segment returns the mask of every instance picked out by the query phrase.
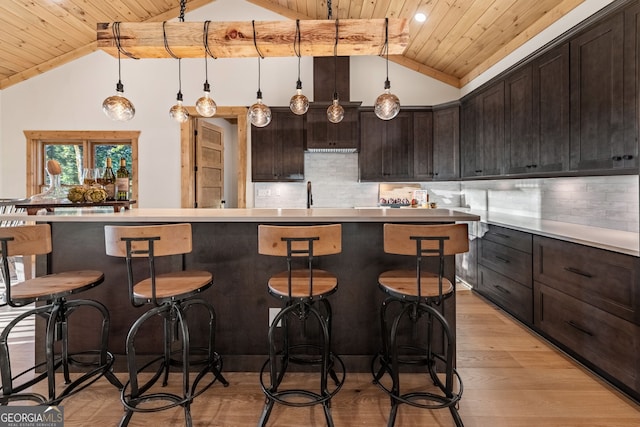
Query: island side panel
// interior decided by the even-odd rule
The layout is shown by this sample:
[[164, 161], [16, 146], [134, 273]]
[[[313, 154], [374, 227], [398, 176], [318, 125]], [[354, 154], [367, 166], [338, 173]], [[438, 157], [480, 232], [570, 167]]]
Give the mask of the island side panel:
[[[267, 334], [269, 308], [280, 307], [280, 302], [268, 294], [266, 285], [269, 275], [287, 268], [284, 259], [257, 254], [257, 223], [193, 222], [193, 252], [185, 257], [187, 268], [208, 270], [214, 274], [214, 285], [200, 296], [213, 304], [217, 315], [216, 343], [218, 352], [223, 355], [225, 371], [259, 371], [268, 353]], [[386, 254], [382, 250], [382, 222], [355, 222], [343, 224], [342, 254], [318, 258], [317, 266], [335, 273], [339, 279], [338, 291], [330, 297], [333, 310], [333, 349], [342, 356], [351, 372], [368, 372], [372, 355], [380, 349], [380, 332], [379, 309], [384, 297], [377, 284], [377, 276], [381, 271], [402, 266], [414, 267], [413, 258]], [[111, 313], [110, 348], [117, 358], [116, 370], [124, 370], [126, 333], [131, 325], [149, 307], [133, 308], [129, 302], [124, 258], [107, 257], [104, 250], [104, 222], [52, 222], [54, 249], [48, 260], [48, 272], [55, 272], [72, 269], [97, 269], [105, 272], [105, 283], [77, 297], [96, 299], [103, 302]], [[135, 347], [141, 353], [158, 351], [161, 327], [159, 323], [149, 325], [149, 333], [140, 335], [142, 339]], [[190, 316], [195, 319], [192, 328], [192, 342], [196, 345], [203, 344], [207, 333], [205, 317], [194, 311]], [[72, 329], [74, 347], [80, 348], [91, 339], [82, 330]], [[452, 297], [445, 305], [445, 316], [455, 329], [455, 301]], [[79, 313], [83, 326], [97, 327], [96, 321], [91, 314]], [[454, 280], [454, 257], [447, 257], [446, 274], [449, 279]], [[172, 257], [161, 264], [161, 268], [175, 267], [181, 260]], [[36, 339], [42, 339], [42, 331], [38, 327]]]

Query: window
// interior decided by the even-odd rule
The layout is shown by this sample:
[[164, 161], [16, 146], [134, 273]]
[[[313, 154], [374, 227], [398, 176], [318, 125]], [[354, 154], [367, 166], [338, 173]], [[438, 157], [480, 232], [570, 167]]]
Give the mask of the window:
[[137, 200], [137, 151], [139, 131], [24, 131], [27, 138], [28, 155], [27, 160], [27, 197], [45, 191], [49, 184], [45, 167], [47, 160], [53, 159], [59, 162], [62, 170], [61, 177], [61, 185], [66, 186], [79, 185], [82, 181], [83, 168], [104, 168], [106, 164], [106, 158], [111, 156], [115, 170], [119, 166], [120, 158], [124, 157], [132, 177], [132, 200]]

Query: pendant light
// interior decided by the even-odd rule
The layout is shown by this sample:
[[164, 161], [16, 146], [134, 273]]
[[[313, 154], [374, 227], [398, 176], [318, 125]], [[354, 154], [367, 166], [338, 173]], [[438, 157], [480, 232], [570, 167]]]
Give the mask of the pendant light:
[[330, 122], [334, 123], [338, 123], [342, 121], [344, 117], [344, 109], [339, 103], [339, 99], [337, 91], [337, 48], [339, 36], [339, 22], [336, 18], [335, 24], [336, 32], [334, 48], [334, 91], [332, 104], [328, 107], [327, 112], [327, 117]]
[[211, 117], [215, 115], [217, 108], [215, 101], [210, 96], [210, 86], [208, 82], [208, 68], [207, 63], [208, 55], [215, 59], [215, 56], [210, 51], [208, 43], [208, 37], [210, 20], [204, 22], [203, 40], [205, 55], [205, 73], [204, 92], [203, 96], [198, 99], [195, 106], [198, 113], [202, 116], [207, 117]]
[[390, 120], [397, 116], [400, 110], [400, 103], [398, 97], [390, 92], [390, 82], [388, 76], [388, 66], [389, 62], [388, 55], [388, 18], [385, 18], [385, 42], [381, 55], [386, 55], [386, 71], [387, 75], [384, 86], [384, 92], [376, 100], [374, 106], [374, 110], [377, 117], [383, 120]]
[[300, 77], [300, 63], [301, 59], [300, 42], [301, 38], [300, 29], [300, 20], [296, 19], [296, 35], [294, 41], [294, 51], [298, 59], [298, 77], [296, 85], [296, 93], [290, 100], [290, 110], [297, 115], [303, 115], [308, 111], [309, 105], [309, 100], [302, 92], [302, 83]]
[[117, 121], [129, 121], [135, 116], [135, 109], [133, 105], [128, 99], [123, 96], [124, 90], [121, 80], [121, 52], [134, 59], [137, 59], [129, 53], [123, 50], [120, 43], [120, 33], [119, 28], [120, 22], [114, 22], [112, 28], [114, 37], [118, 51], [118, 74], [119, 78], [116, 87], [116, 94], [105, 99], [102, 104], [102, 111], [111, 119]]
[[176, 104], [171, 107], [169, 113], [171, 118], [175, 120], [180, 123], [183, 123], [187, 121], [189, 117], [189, 114], [187, 110], [183, 105], [183, 95], [181, 91], [181, 58], [177, 57], [171, 50], [168, 43], [167, 39], [166, 30], [166, 20], [163, 23], [163, 35], [165, 48], [170, 55], [174, 58], [178, 60], [178, 66], [179, 88], [176, 99], [177, 100]]
[[255, 21], [252, 21], [253, 31], [254, 45], [258, 54], [258, 80], [257, 101], [248, 109], [247, 117], [251, 124], [257, 127], [266, 127], [271, 121], [272, 114], [270, 108], [262, 102], [262, 93], [260, 89], [260, 61], [264, 58], [257, 46], [255, 26]]

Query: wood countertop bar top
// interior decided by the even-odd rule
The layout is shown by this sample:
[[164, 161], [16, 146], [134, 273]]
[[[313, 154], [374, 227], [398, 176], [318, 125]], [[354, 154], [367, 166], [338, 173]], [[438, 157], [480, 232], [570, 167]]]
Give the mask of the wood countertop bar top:
[[71, 208], [41, 215], [14, 214], [6, 215], [6, 219], [29, 221], [64, 222], [257, 222], [379, 222], [441, 222], [478, 221], [480, 216], [473, 214], [447, 209], [347, 208], [313, 208], [309, 209], [281, 208], [223, 209], [166, 209], [140, 208], [124, 210], [117, 213], [94, 210]]

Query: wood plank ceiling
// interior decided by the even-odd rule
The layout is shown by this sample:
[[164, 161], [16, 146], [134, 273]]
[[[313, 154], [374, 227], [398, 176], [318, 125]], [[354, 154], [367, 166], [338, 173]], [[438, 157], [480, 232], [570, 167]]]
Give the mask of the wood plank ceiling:
[[[428, 15], [427, 22], [419, 23], [411, 19], [409, 45], [403, 54], [389, 58], [395, 62], [456, 87], [462, 87], [508, 54], [584, 1], [579, 0], [332, 0], [331, 7], [333, 19], [412, 18], [418, 10]], [[45, 72], [96, 50], [96, 30], [98, 22], [157, 22], [177, 18], [180, 13], [180, 0], [1, 0], [0, 5], [0, 90]], [[291, 19], [328, 19], [327, 0], [246, 0]], [[186, 0], [186, 12], [190, 11], [216, 0]]]

